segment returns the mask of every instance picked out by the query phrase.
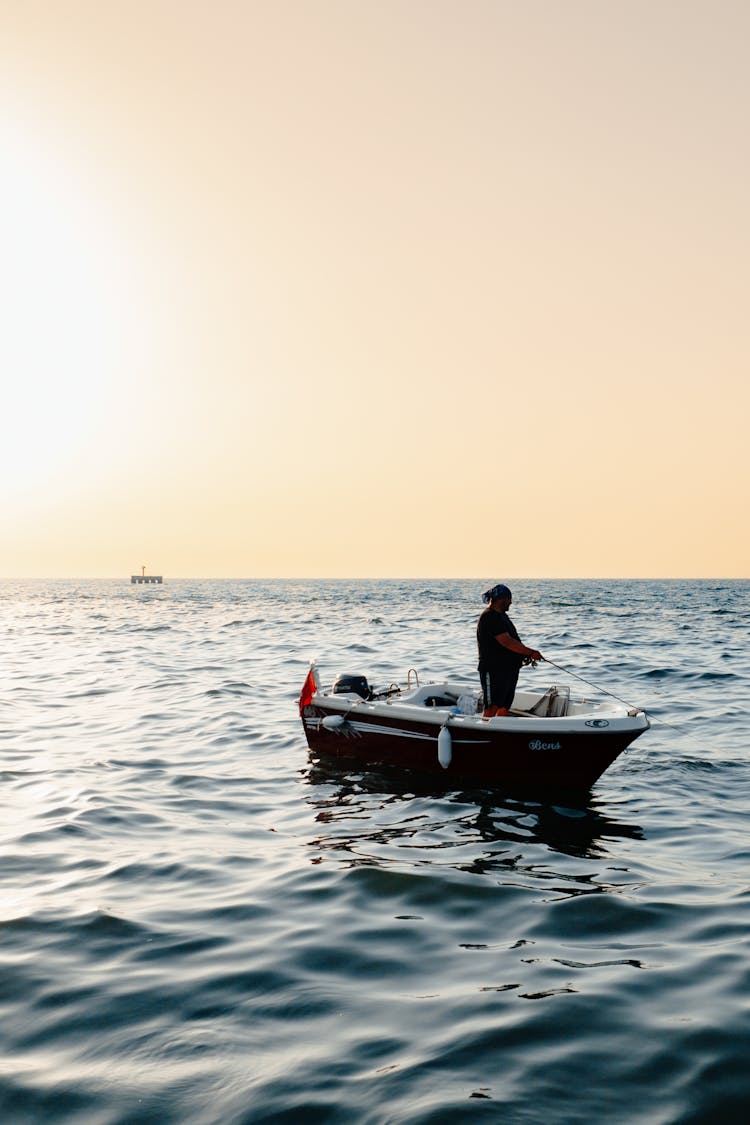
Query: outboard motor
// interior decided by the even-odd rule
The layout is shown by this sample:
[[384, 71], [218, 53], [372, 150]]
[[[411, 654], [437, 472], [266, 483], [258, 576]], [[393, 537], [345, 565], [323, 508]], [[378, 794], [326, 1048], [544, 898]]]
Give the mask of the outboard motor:
[[332, 689], [334, 694], [353, 693], [357, 694], [363, 699], [369, 699], [371, 694], [369, 685], [366, 677], [362, 675], [345, 674], [336, 676]]

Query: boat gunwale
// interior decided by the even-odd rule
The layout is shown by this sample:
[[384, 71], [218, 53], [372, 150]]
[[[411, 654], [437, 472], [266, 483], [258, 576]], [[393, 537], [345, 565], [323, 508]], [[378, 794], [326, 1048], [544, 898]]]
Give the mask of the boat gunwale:
[[601, 705], [593, 705], [591, 711], [580, 715], [550, 716], [514, 715], [486, 718], [480, 714], [472, 715], [457, 714], [452, 708], [430, 707], [404, 700], [366, 700], [352, 693], [328, 694], [317, 691], [310, 701], [310, 706], [359, 721], [374, 719], [409, 721], [438, 728], [446, 725], [452, 728], [491, 733], [557, 732], [593, 735], [609, 733], [640, 732], [649, 729], [650, 725], [646, 712], [639, 710], [630, 715], [623, 707], [613, 707], [608, 710], [599, 709]]

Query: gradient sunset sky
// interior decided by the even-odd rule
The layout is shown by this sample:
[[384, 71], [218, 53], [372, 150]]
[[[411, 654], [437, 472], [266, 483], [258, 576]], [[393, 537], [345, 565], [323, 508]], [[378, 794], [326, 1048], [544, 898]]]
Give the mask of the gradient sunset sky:
[[167, 576], [748, 577], [748, 475], [750, 239], [750, 3], [721, 0], [518, 0], [281, 0], [230, 2], [0, 0], [0, 366], [3, 388], [0, 457], [0, 576], [129, 576], [141, 567]]

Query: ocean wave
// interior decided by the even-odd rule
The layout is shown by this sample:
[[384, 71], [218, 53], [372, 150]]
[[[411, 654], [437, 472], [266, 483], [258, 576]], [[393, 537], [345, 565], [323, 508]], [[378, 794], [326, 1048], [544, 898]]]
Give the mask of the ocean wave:
[[[0, 1116], [4, 1122], [253, 1122], [440, 1125], [485, 1117], [518, 1123], [664, 1125], [740, 1120], [750, 1097], [744, 1054], [750, 985], [745, 946], [750, 898], [747, 892], [747, 662], [748, 583], [516, 582], [515, 624], [558, 663], [621, 695], [637, 683], [655, 723], [583, 799], [522, 796], [480, 787], [450, 790], [402, 773], [328, 766], [308, 754], [296, 702], [313, 652], [328, 677], [354, 657], [387, 682], [418, 664], [422, 681], [448, 674], [475, 683], [474, 631], [481, 581], [400, 580], [392, 582], [173, 582], [144, 598], [124, 584], [0, 584], [6, 627], [1, 635], [3, 771], [2, 1005], [5, 1072], [0, 1078]], [[525, 683], [546, 683], [550, 668], [522, 671]], [[575, 676], [554, 672], [576, 694]]]

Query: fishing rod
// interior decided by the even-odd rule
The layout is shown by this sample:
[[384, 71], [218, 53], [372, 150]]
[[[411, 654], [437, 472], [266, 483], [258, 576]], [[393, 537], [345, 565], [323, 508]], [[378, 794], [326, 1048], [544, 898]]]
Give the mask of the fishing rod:
[[[634, 705], [604, 688], [586, 679], [577, 673], [558, 664], [546, 657], [542, 659], [567, 675], [571, 675], [594, 689], [610, 696], [620, 702], [624, 704], [630, 709], [637, 711], [643, 711], [644, 709]], [[676, 731], [682, 733], [677, 727], [665, 720], [657, 716], [653, 716], [654, 720], [667, 726]]]
[[573, 676], [589, 686], [610, 696], [620, 702], [626, 705], [629, 709], [642, 710], [642, 708], [635, 706], [622, 698], [592, 682], [586, 679], [577, 673], [558, 664], [546, 657], [542, 657], [544, 661], [550, 664], [567, 675]]

